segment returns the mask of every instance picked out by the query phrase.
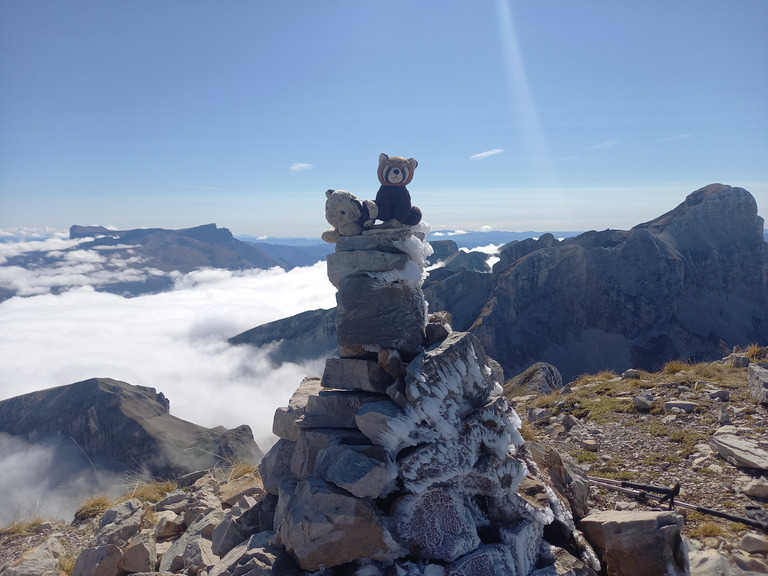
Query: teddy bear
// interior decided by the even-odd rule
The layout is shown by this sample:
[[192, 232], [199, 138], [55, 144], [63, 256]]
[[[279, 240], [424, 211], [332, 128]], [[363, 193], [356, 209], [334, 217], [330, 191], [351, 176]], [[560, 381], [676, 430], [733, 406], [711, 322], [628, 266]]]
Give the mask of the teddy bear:
[[412, 206], [410, 194], [406, 187], [412, 180], [414, 171], [418, 164], [414, 158], [406, 159], [402, 157], [390, 157], [382, 152], [379, 157], [379, 162], [377, 174], [381, 185], [376, 195], [375, 202], [378, 209], [377, 219], [382, 220], [383, 224], [375, 226], [379, 228], [398, 228], [404, 225], [411, 226], [418, 224], [422, 218], [421, 210], [417, 206]]
[[348, 191], [328, 189], [326, 193], [325, 217], [328, 222], [333, 228], [323, 232], [321, 236], [324, 241], [335, 244], [340, 236], [352, 236], [361, 234], [364, 227], [370, 226], [378, 215], [378, 208], [374, 201], [368, 200], [362, 201]]

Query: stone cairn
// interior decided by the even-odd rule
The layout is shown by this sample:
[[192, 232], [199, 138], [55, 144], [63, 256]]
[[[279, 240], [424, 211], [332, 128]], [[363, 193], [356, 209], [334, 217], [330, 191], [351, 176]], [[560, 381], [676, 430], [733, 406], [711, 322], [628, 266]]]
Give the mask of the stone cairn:
[[[258, 467], [267, 493], [259, 508], [274, 510], [272, 546], [285, 550], [301, 570], [326, 574], [384, 574], [442, 576], [556, 574], [554, 550], [543, 538], [545, 527], [557, 524], [567, 540], [576, 534], [568, 505], [539, 479], [538, 467], [527, 454], [519, 431], [520, 419], [501, 394], [502, 368], [486, 356], [480, 342], [470, 333], [452, 332], [448, 313], [428, 314], [422, 288], [426, 259], [432, 252], [422, 233], [406, 228], [366, 231], [362, 235], [338, 238], [335, 253], [328, 255], [328, 277], [337, 289], [337, 323], [340, 358], [328, 358], [322, 378], [306, 377], [287, 406], [277, 409], [272, 430], [280, 438]], [[581, 550], [589, 557], [588, 545]]]

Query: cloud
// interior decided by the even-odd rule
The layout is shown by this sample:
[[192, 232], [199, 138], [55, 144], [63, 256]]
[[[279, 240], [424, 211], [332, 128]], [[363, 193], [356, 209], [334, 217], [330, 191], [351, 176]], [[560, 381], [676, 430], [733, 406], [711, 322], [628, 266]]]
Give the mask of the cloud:
[[566, 162], [573, 161], [579, 158], [579, 156], [577, 155], [570, 155], [568, 156], [562, 157], [556, 160], [558, 162]]
[[[266, 450], [275, 439], [270, 432], [275, 408], [285, 405], [305, 375], [321, 375], [325, 359], [305, 364], [272, 365], [266, 351], [247, 346], [232, 347], [225, 340], [247, 329], [308, 310], [335, 306], [335, 290], [328, 280], [324, 261], [311, 267], [282, 270], [232, 272], [223, 270], [204, 270], [177, 277], [174, 291], [131, 298], [97, 292], [87, 285], [58, 295], [44, 294], [23, 298], [15, 297], [0, 303], [0, 348], [5, 352], [0, 371], [0, 400], [37, 390], [72, 383], [93, 377], [108, 377], [161, 390], [171, 401], [171, 414], [207, 427], [250, 425], [261, 448]], [[89, 277], [85, 271], [72, 272], [71, 277]]]
[[296, 162], [298, 163], [292, 163], [289, 169], [292, 171], [303, 171], [312, 169], [313, 167], [311, 164], [307, 163]]
[[488, 157], [502, 153], [504, 149], [492, 149], [470, 156], [470, 159], [480, 159]]
[[490, 225], [482, 225], [484, 226], [480, 226], [479, 231], [482, 232], [488, 232], [492, 231], [494, 227]]
[[691, 133], [683, 133], [679, 134], [662, 138], [659, 139], [659, 142], [670, 142], [682, 140], [690, 138], [695, 135]]
[[619, 140], [615, 139], [610, 139], [592, 146], [587, 149], [589, 150], [593, 150], [612, 147], [618, 144]]

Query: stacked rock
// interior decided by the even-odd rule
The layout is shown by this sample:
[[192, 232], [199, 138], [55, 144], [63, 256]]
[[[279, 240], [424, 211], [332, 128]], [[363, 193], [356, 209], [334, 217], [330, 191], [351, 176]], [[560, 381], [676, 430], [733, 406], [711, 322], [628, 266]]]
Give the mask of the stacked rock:
[[322, 378], [305, 378], [287, 407], [277, 409], [273, 429], [280, 438], [259, 466], [265, 489], [274, 507], [275, 542], [285, 549], [302, 570], [335, 574], [472, 575], [477, 574], [526, 576], [532, 573], [541, 553], [544, 526], [553, 521], [554, 495], [538, 481], [533, 491], [517, 490], [536, 467], [523, 461], [519, 418], [501, 394], [499, 365], [487, 358], [479, 341], [469, 333], [451, 332], [446, 313], [429, 317], [421, 286], [430, 245], [409, 229], [369, 231], [360, 236], [340, 237], [335, 252], [328, 257], [328, 277], [338, 289], [337, 321], [340, 358], [328, 358]]

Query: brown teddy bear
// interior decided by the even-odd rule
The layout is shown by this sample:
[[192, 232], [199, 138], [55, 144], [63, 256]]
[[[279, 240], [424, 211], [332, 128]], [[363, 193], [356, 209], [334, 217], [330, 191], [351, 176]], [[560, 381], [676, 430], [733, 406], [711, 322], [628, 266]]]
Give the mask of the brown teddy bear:
[[379, 156], [379, 164], [377, 174], [381, 185], [376, 195], [375, 202], [379, 212], [375, 219], [382, 220], [383, 224], [377, 225], [378, 228], [398, 228], [402, 226], [412, 226], [418, 224], [422, 218], [421, 210], [417, 206], [412, 206], [410, 194], [406, 187], [412, 180], [414, 171], [418, 164], [414, 158], [406, 159], [402, 157], [390, 157], [383, 153]]
[[334, 228], [324, 231], [321, 236], [324, 241], [334, 244], [340, 236], [352, 236], [361, 234], [365, 226], [370, 226], [377, 215], [377, 206], [373, 201], [369, 200], [362, 201], [348, 191], [328, 189], [326, 193], [325, 215], [328, 222]]

